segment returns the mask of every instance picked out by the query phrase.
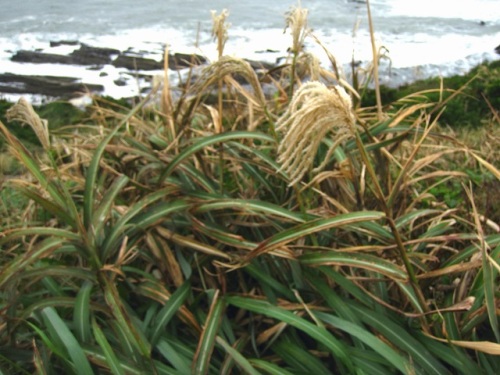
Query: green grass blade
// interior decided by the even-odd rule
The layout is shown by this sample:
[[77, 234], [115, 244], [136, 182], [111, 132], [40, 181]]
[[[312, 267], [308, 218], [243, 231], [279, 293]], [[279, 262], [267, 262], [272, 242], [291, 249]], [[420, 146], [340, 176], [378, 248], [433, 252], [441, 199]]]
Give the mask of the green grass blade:
[[[24, 308], [20, 316], [23, 319], [29, 319], [30, 315], [34, 313], [35, 311], [43, 309], [47, 307], [59, 307], [66, 308], [69, 310], [74, 309], [75, 305], [75, 297], [47, 297], [49, 298], [37, 299], [35, 302]], [[92, 305], [92, 309], [101, 313], [106, 313], [107, 309], [100, 305]]]
[[25, 236], [35, 236], [35, 235], [47, 237], [59, 237], [71, 241], [78, 241], [82, 238], [78, 235], [68, 230], [56, 228], [46, 227], [39, 227], [31, 226], [33, 227], [15, 229], [11, 231], [2, 233], [6, 236], [0, 239], [0, 245], [12, 240], [21, 238]]
[[73, 319], [75, 334], [79, 341], [83, 343], [87, 343], [90, 342], [91, 335], [90, 320], [90, 295], [93, 287], [93, 283], [86, 281], [80, 289], [76, 298]]
[[19, 255], [9, 263], [3, 266], [2, 272], [0, 274], [0, 289], [1, 291], [7, 282], [18, 274], [24, 271], [29, 266], [40, 259], [49, 255], [61, 246], [64, 242], [64, 240], [60, 238], [55, 238], [49, 237], [41, 242], [25, 253]]
[[139, 364], [141, 359], [139, 352], [133, 342], [129, 341], [129, 336], [130, 336], [127, 332], [122, 326], [116, 319], [111, 319], [109, 323], [110, 328], [113, 330], [114, 335], [116, 338], [116, 342], [120, 344], [121, 351], [129, 360], [135, 364]]
[[159, 184], [161, 184], [172, 172], [179, 164], [197, 152], [208, 146], [219, 143], [222, 143], [238, 139], [246, 139], [259, 140], [265, 142], [274, 142], [273, 138], [265, 134], [261, 133], [245, 131], [235, 131], [233, 132], [228, 132], [202, 138], [189, 147], [186, 148], [170, 162], [168, 166], [159, 178]]
[[363, 290], [357, 285], [352, 281], [344, 276], [339, 272], [329, 267], [324, 266], [319, 268], [324, 274], [338, 285], [340, 289], [348, 293], [353, 296], [356, 300], [360, 302], [365, 306], [374, 309], [376, 305], [374, 303], [370, 296], [368, 296], [364, 290]]
[[320, 359], [312, 354], [305, 348], [301, 347], [301, 345], [292, 339], [282, 339], [273, 344], [271, 348], [295, 373], [299, 373], [321, 375], [328, 375], [332, 372], [322, 363]]
[[271, 362], [266, 361], [259, 359], [250, 359], [249, 361], [252, 366], [257, 369], [261, 370], [265, 373], [272, 375], [294, 375], [293, 373]]
[[23, 144], [14, 136], [10, 132], [0, 120], [0, 130], [4, 135], [6, 140], [13, 149], [16, 156], [21, 162], [36, 179], [39, 183], [49, 194], [56, 204], [61, 208], [66, 207], [66, 203], [64, 195], [61, 195], [59, 190], [53, 180], [47, 178], [40, 167], [39, 163], [36, 160]]
[[[382, 365], [381, 363], [387, 364], [378, 354], [369, 349], [363, 349], [354, 347], [350, 349], [350, 353], [353, 361], [359, 373], [363, 374], [376, 375], [381, 375], [394, 374], [398, 373], [397, 370]], [[404, 374], [409, 374], [408, 370]]]
[[[466, 261], [476, 253], [478, 248], [476, 243], [462, 250], [448, 259], [442, 266], [443, 269], [450, 266], [459, 264]], [[496, 234], [494, 235], [490, 235], [485, 237], [485, 243], [492, 249], [500, 245], [500, 234]], [[477, 235], [474, 235], [474, 239], [477, 239]]]
[[[203, 234], [208, 237], [213, 239], [219, 244], [225, 244], [237, 248], [249, 250], [255, 248], [258, 244], [254, 242], [249, 241], [240, 235], [237, 235], [231, 232], [228, 232], [226, 228], [217, 227], [214, 225], [203, 222], [193, 217], [191, 219], [192, 227], [198, 232]], [[228, 259], [232, 259], [229, 254], [224, 253], [224, 257]], [[215, 248], [213, 248], [214, 255], [215, 254], [220, 251]], [[198, 247], [203, 245], [204, 246], [209, 246], [204, 244], [198, 244]]]
[[404, 373], [408, 369], [409, 363], [402, 355], [398, 353], [388, 345], [371, 333], [364, 327], [352, 323], [348, 321], [323, 312], [315, 311], [314, 315], [320, 319], [336, 328], [346, 332], [351, 335], [357, 338], [367, 345], [384, 358], [397, 369]]
[[75, 373], [85, 375], [89, 375], [93, 374], [93, 371], [82, 348], [64, 321], [60, 318], [55, 309], [49, 307], [42, 310], [42, 314], [44, 322], [48, 329], [51, 337], [56, 338], [70, 359], [75, 369]]
[[492, 265], [486, 256], [486, 250], [483, 250], [482, 262], [483, 280], [485, 299], [488, 315], [489, 321], [493, 332], [498, 343], [500, 343], [500, 334], [498, 320], [496, 299], [495, 292], [498, 288], [497, 278], [496, 276], [497, 272]]
[[330, 308], [340, 317], [347, 320], [352, 323], [361, 326], [361, 320], [357, 316], [352, 310], [348, 304], [344, 303], [344, 298], [340, 297], [327, 283], [320, 278], [310, 272], [305, 272], [305, 278], [309, 284], [312, 288], [318, 291], [321, 296], [325, 301]]
[[363, 211], [337, 215], [337, 216], [331, 218], [314, 220], [301, 224], [295, 226], [281, 232], [273, 236], [262, 243], [247, 256], [247, 261], [254, 257], [271, 251], [290, 242], [315, 233], [339, 227], [352, 225], [356, 223], [377, 220], [382, 218], [386, 215], [380, 212], [370, 211]]
[[304, 265], [317, 267], [320, 266], [326, 266], [337, 265], [355, 267], [366, 269], [377, 272], [390, 278], [396, 280], [405, 281], [407, 277], [405, 272], [395, 264], [370, 254], [356, 253], [345, 253], [337, 251], [330, 251], [332, 252], [313, 253], [305, 254], [298, 259]]
[[[108, 359], [105, 353], [96, 346], [95, 346], [85, 348], [85, 352], [88, 356], [92, 358], [93, 363], [94, 363], [105, 368], [109, 365]], [[145, 373], [144, 369], [137, 368], [130, 364], [128, 360], [123, 360], [123, 357], [116, 360], [123, 372], [128, 375], [144, 375]]]
[[218, 290], [214, 296], [209, 313], [205, 322], [203, 331], [199, 340], [198, 345], [193, 362], [192, 373], [193, 375], [204, 374], [208, 373], [211, 355], [214, 349], [215, 341], [219, 331], [225, 306], [225, 301], [218, 298]]
[[104, 278], [104, 296], [107, 304], [111, 310], [116, 321], [125, 336], [127, 341], [145, 358], [149, 358], [151, 353], [151, 346], [146, 340], [139, 327], [135, 325], [121, 300], [115, 284], [106, 278]]
[[227, 354], [232, 357], [234, 361], [238, 364], [245, 374], [256, 375], [260, 375], [260, 372], [255, 369], [252, 365], [249, 360], [244, 357], [241, 353], [230, 345], [223, 339], [219, 336], [216, 337], [216, 342], [223, 347]]
[[199, 213], [208, 212], [219, 210], [231, 209], [237, 211], [241, 211], [246, 213], [266, 215], [266, 217], [277, 217], [299, 223], [303, 223], [305, 220], [305, 215], [296, 213], [281, 207], [281, 206], [266, 202], [255, 200], [231, 199], [221, 199], [217, 200], [211, 200], [207, 203], [203, 203], [196, 207], [195, 212]]
[[172, 318], [182, 306], [187, 298], [191, 292], [191, 285], [189, 281], [187, 281], [172, 294], [167, 302], [158, 313], [151, 331], [150, 338], [150, 344], [154, 347], [160, 338], [166, 326]]
[[422, 368], [425, 374], [429, 374], [442, 375], [450, 373], [435, 357], [402, 326], [397, 324], [386, 316], [352, 303], [351, 307], [363, 322], [372, 327], [385, 337], [390, 343], [409, 354], [412, 362]]
[[76, 223], [73, 217], [67, 213], [63, 206], [51, 201], [43, 196], [41, 192], [37, 191], [34, 191], [30, 188], [18, 186], [16, 190], [20, 192], [28, 198], [39, 204], [45, 210], [53, 215], [58, 218], [61, 222], [69, 225], [73, 228], [76, 228]]
[[97, 234], [100, 234], [106, 222], [106, 217], [113, 204], [116, 197], [119, 193], [126, 185], [129, 181], [129, 177], [122, 175], [116, 179], [101, 200], [98, 207], [93, 214], [92, 220], [93, 232]]
[[285, 285], [281, 283], [271, 274], [262, 270], [262, 269], [258, 264], [253, 261], [244, 268], [245, 272], [246, 272], [253, 277], [258, 280], [263, 284], [268, 286], [278, 293], [283, 297], [291, 301], [297, 300], [290, 287]]
[[420, 210], [415, 210], [408, 213], [399, 217], [395, 220], [397, 230], [398, 229], [402, 229], [405, 225], [425, 216], [431, 215], [434, 214], [439, 214], [442, 212], [441, 211], [433, 209], [422, 209]]
[[22, 280], [23, 279], [33, 280], [33, 279], [49, 275], [53, 277], [63, 277], [79, 279], [94, 282], [96, 281], [96, 274], [88, 270], [73, 267], [69, 267], [64, 265], [58, 265], [52, 264], [49, 262], [46, 264], [38, 264], [34, 267], [18, 274], [13, 278]]
[[159, 203], [149, 210], [141, 214], [134, 217], [130, 222], [134, 226], [126, 232], [128, 236], [132, 236], [139, 231], [144, 230], [153, 225], [163, 220], [172, 213], [185, 210], [191, 206], [191, 204], [184, 200], [177, 200], [172, 202], [161, 202]]
[[126, 375], [122, 367], [111, 346], [105, 336], [103, 332], [94, 319], [92, 321], [92, 327], [94, 332], [94, 336], [97, 342], [103, 351], [107, 363], [112, 374], [117, 375]]
[[183, 374], [190, 374], [191, 370], [192, 359], [195, 353], [191, 353], [189, 357], [185, 356], [166, 340], [161, 337], [155, 347], [156, 350], [178, 371]]
[[114, 248], [115, 249], [119, 247], [120, 240], [126, 229], [134, 224], [129, 224], [131, 220], [146, 210], [151, 205], [161, 199], [176, 193], [179, 188], [170, 188], [161, 189], [144, 197], [139, 201], [129, 207], [127, 211], [112, 227], [110, 232], [107, 236], [101, 248], [101, 257], [103, 261], [107, 259]]
[[456, 369], [456, 373], [473, 374], [483, 374], [484, 372], [471, 358], [467, 352], [463, 348], [438, 342], [438, 341], [431, 338], [420, 333], [414, 336], [430, 351], [438, 358], [447, 363]]
[[296, 328], [304, 332], [327, 347], [331, 351], [335, 358], [339, 359], [349, 370], [353, 371], [353, 365], [351, 361], [345, 344], [340, 341], [333, 336], [323, 327], [319, 327], [288, 311], [268, 303], [269, 302], [254, 299], [235, 296], [226, 297], [226, 302], [237, 307], [268, 316], [291, 325]]
[[420, 313], [424, 313], [424, 312], [417, 296], [416, 295], [414, 288], [410, 287], [412, 286], [407, 283], [398, 281], [396, 283], [401, 290], [407, 297], [410, 302], [416, 310]]
[[51, 352], [57, 356], [62, 359], [63, 363], [69, 367], [73, 366], [69, 361], [66, 354], [63, 349], [61, 343], [56, 342], [58, 338], [51, 338], [41, 329], [32, 323], [28, 321], [27, 323], [30, 328], [39, 336], [45, 345]]
[[90, 164], [86, 173], [84, 193], [83, 212], [85, 228], [89, 228], [92, 222], [92, 218], [94, 214], [94, 198], [97, 178], [99, 171], [100, 163], [106, 147], [116, 135], [121, 128], [140, 110], [149, 98], [149, 94], [127, 114], [122, 120], [99, 144], [95, 150]]
[[348, 226], [347, 228], [355, 232], [360, 233], [363, 235], [373, 237], [377, 239], [383, 243], [391, 243], [395, 240], [393, 234], [381, 225], [377, 223], [372, 221], [362, 222], [358, 223], [354, 226]]
[[280, 164], [276, 162], [276, 159], [267, 154], [260, 149], [256, 147], [251, 147], [247, 145], [241, 143], [235, 142], [229, 142], [228, 144], [233, 147], [237, 147], [238, 148], [246, 151], [251, 154], [255, 155], [256, 159], [263, 161], [266, 164], [271, 167], [274, 173], [282, 175], [284, 177], [286, 177], [285, 173], [281, 169]]

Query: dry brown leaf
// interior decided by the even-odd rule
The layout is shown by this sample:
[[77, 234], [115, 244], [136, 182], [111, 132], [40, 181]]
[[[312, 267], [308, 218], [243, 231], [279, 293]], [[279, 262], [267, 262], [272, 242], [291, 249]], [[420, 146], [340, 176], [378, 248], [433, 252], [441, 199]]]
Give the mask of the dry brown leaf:
[[470, 341], [450, 340], [442, 339], [431, 335], [425, 332], [422, 332], [427, 336], [440, 342], [446, 343], [450, 343], [457, 346], [482, 352], [487, 354], [496, 355], [500, 355], [500, 344], [495, 343], [487, 341]]

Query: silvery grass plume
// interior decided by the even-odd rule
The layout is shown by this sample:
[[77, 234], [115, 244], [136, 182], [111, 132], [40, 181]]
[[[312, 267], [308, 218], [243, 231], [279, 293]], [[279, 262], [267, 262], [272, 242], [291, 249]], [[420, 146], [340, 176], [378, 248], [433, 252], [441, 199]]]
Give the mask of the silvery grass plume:
[[23, 97], [21, 97], [18, 102], [7, 111], [6, 115], [7, 121], [18, 121], [23, 126], [27, 124], [32, 128], [39, 140], [45, 150], [48, 151], [50, 147], [49, 133], [48, 124], [47, 120], [41, 119], [38, 115], [34, 110], [31, 104]]
[[278, 162], [282, 165], [280, 170], [288, 174], [290, 179], [289, 186], [295, 185], [312, 167], [318, 148], [325, 137], [329, 132], [336, 138], [334, 144], [329, 150], [323, 162], [315, 171], [319, 171], [325, 166], [336, 147], [342, 142], [354, 134], [354, 124], [355, 120], [353, 115], [351, 98], [342, 87], [336, 86], [330, 89], [320, 82], [308, 82], [300, 87], [294, 95], [285, 113], [278, 120], [276, 130], [286, 133], [278, 148]]
[[201, 75], [195, 84], [191, 88], [192, 93], [200, 92], [208, 88], [226, 76], [231, 75], [239, 75], [245, 78], [252, 88], [253, 90], [253, 96], [249, 96], [247, 92], [240, 92], [255, 104], [261, 107], [265, 107], [265, 98], [258, 76], [248, 62], [239, 58], [228, 56], [223, 56], [217, 61], [212, 63], [203, 70]]
[[226, 23], [226, 20], [229, 15], [228, 9], [223, 9], [220, 15], [217, 15], [217, 12], [214, 10], [211, 11], [212, 19], [212, 35], [217, 41], [217, 47], [219, 58], [223, 56], [224, 47], [226, 42], [228, 39], [228, 29], [230, 25]]
[[293, 7], [286, 15], [286, 24], [285, 31], [290, 28], [292, 36], [292, 53], [299, 54], [303, 48], [303, 44], [306, 36], [308, 32], [307, 25], [307, 21], [308, 9], [302, 8], [299, 1], [298, 7]]

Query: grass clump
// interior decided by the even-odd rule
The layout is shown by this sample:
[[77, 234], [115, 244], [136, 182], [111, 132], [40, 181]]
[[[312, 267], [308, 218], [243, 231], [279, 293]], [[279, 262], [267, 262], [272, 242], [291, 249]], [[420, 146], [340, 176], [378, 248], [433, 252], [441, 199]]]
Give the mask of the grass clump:
[[[27, 203], [17, 214], [1, 221], [0, 249], [0, 370], [5, 373], [76, 374], [221, 374], [236, 373], [303, 374], [393, 374], [494, 374], [499, 372], [498, 281], [500, 242], [498, 225], [478, 203], [478, 178], [457, 165], [498, 182], [500, 174], [489, 152], [474, 149], [437, 128], [444, 106], [418, 93], [396, 101], [380, 115], [378, 107], [353, 107], [344, 87], [306, 81], [286, 70], [274, 80], [277, 97], [269, 98], [260, 94], [257, 79], [240, 60], [221, 55], [176, 102], [164, 87], [162, 109], [145, 109], [149, 96], [129, 110], [96, 103], [88, 124], [47, 131], [49, 142], [38, 132], [46, 151], [43, 157], [31, 151], [1, 122], [0, 129], [8, 148], [27, 172], [4, 183], [11, 193], [22, 195]], [[452, 206], [437, 189], [451, 181], [458, 182], [465, 198]], [[250, 86], [246, 87], [233, 78], [244, 73]], [[215, 90], [217, 108], [204, 101]], [[298, 65], [306, 51], [291, 51]], [[26, 121], [36, 128], [35, 115]]]
[[[446, 101], [446, 111], [440, 116], [440, 124], [457, 129], [461, 127], [470, 128], [478, 128], [491, 122], [498, 123], [494, 118], [494, 111], [498, 111], [500, 107], [500, 61], [484, 62], [466, 74], [442, 78], [432, 78], [416, 82], [396, 88], [381, 87], [381, 96], [384, 103], [391, 103], [409, 96], [417, 92], [421, 93], [432, 102]], [[368, 89], [363, 98], [362, 106], [372, 106], [376, 105], [375, 91]], [[442, 86], [445, 90], [439, 90]], [[460, 91], [460, 95], [455, 94]]]

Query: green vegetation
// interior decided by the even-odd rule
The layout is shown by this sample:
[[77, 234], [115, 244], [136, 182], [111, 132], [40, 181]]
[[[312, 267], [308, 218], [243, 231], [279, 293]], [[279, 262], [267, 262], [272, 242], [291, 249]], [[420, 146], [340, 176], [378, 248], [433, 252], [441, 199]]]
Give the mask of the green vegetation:
[[[381, 95], [383, 102], [388, 104], [402, 99], [418, 92], [433, 102], [438, 102], [452, 97], [446, 104], [446, 111], [440, 116], [440, 124], [456, 127], [478, 127], [483, 126], [485, 121], [492, 117], [492, 108], [500, 109], [500, 61], [483, 63], [463, 76], [455, 76], [441, 79], [435, 78], [419, 81], [394, 89], [385, 87], [381, 87]], [[374, 90], [368, 90], [363, 97], [362, 106], [372, 106], [376, 104]], [[441, 91], [440, 86], [447, 90]]]
[[[263, 94], [258, 77], [248, 63], [222, 54], [227, 33], [224, 16], [214, 16], [214, 34], [218, 38], [219, 56], [176, 102], [167, 88], [158, 99], [159, 108], [146, 107], [149, 97], [129, 109], [99, 98], [83, 117], [47, 127], [24, 101], [11, 108], [9, 114], [28, 124], [39, 148], [27, 147], [1, 119], [0, 130], [9, 152], [22, 167], [23, 174], [2, 179], [0, 231], [0, 373], [11, 374], [491, 374], [500, 373], [499, 282], [500, 238], [497, 211], [487, 210], [498, 189], [498, 114], [484, 113], [482, 128], [453, 130], [438, 127], [451, 100], [438, 88], [433, 95], [412, 92], [382, 108], [361, 104], [353, 109], [345, 88], [303, 81], [303, 77], [341, 78], [319, 67], [301, 47], [306, 36], [304, 10], [294, 9], [286, 19], [294, 37], [290, 62], [274, 80], [277, 94], [270, 98]], [[217, 100], [211, 105], [203, 101], [215, 91]], [[246, 89], [234, 77], [248, 81]], [[461, 139], [477, 142], [474, 148]], [[485, 95], [484, 102], [496, 100]]]

